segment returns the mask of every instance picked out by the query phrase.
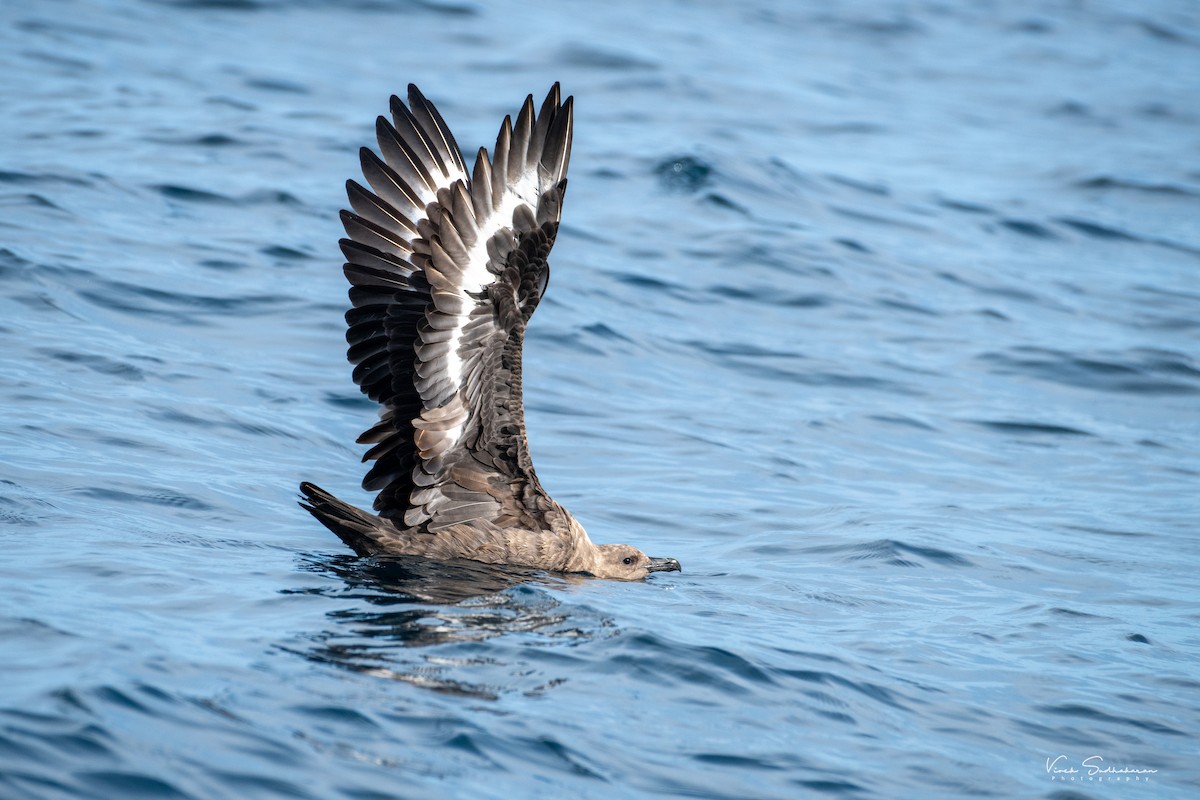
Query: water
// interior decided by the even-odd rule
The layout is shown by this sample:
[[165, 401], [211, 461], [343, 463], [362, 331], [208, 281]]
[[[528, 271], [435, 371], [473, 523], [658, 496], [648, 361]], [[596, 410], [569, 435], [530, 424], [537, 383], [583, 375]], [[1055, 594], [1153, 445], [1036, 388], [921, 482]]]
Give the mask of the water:
[[[840, 797], [1191, 797], [1197, 787], [1200, 343], [1200, 17], [1190, 2], [888, 3], [526, 4], [504, 3], [45, 0], [0, 8], [0, 343], [0, 632], [0, 796], [7, 798]], [[437, 103], [467, 149], [491, 142], [502, 116], [558, 79], [578, 101], [571, 180], [549, 293], [533, 322], [526, 360], [529, 429], [542, 481], [602, 541], [626, 541], [682, 561], [685, 571], [630, 585], [459, 565], [358, 561], [292, 502], [304, 478], [362, 504], [356, 435], [374, 418], [344, 363], [338, 208], [387, 96], [414, 80]], [[1145, 771], [1089, 782], [1083, 758]]]

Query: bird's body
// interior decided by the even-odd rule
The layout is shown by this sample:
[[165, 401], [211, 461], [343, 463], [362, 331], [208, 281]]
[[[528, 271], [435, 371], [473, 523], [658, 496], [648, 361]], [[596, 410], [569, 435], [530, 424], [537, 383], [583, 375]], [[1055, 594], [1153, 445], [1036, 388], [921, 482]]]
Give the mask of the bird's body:
[[374, 462], [362, 484], [377, 493], [374, 515], [344, 503], [310, 483], [301, 483], [302, 505], [360, 555], [399, 554], [441, 559], [461, 558], [626, 579], [680, 567], [674, 559], [651, 559], [629, 545], [593, 545], [582, 526], [543, 490], [533, 469], [525, 434], [521, 379], [521, 356], [526, 326], [548, 283], [547, 257], [558, 231], [572, 136], [572, 99], [561, 102], [557, 83], [536, 115], [529, 96], [515, 122], [506, 117], [492, 155], [482, 148], [469, 175], [455, 140], [436, 109], [411, 85], [408, 105], [392, 97], [393, 123], [380, 116], [377, 131], [382, 159], [364, 147], [360, 159], [371, 191], [350, 180], [346, 186], [353, 211], [343, 211], [345, 273], [351, 284], [347, 339], [356, 384], [383, 407], [379, 421], [358, 439], [373, 446], [363, 458]]

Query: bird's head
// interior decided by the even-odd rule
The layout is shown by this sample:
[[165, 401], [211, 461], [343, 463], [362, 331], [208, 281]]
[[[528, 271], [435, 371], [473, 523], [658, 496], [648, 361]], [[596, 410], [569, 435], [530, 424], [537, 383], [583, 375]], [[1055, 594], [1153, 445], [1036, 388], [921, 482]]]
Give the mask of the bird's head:
[[606, 544], [596, 546], [597, 554], [593, 564], [592, 574], [602, 578], [625, 580], [642, 580], [651, 572], [668, 571], [682, 571], [678, 560], [671, 558], [657, 558], [649, 557], [635, 547], [623, 544]]

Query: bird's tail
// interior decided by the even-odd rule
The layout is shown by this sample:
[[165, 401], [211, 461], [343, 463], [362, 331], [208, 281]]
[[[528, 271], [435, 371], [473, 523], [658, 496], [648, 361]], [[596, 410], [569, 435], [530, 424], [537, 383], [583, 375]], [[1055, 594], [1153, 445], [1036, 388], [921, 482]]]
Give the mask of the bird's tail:
[[299, 487], [303, 498], [299, 504], [336, 535], [360, 556], [376, 554], [380, 549], [377, 539], [377, 533], [382, 522], [380, 518], [341, 501], [324, 490], [308, 482], [302, 482]]

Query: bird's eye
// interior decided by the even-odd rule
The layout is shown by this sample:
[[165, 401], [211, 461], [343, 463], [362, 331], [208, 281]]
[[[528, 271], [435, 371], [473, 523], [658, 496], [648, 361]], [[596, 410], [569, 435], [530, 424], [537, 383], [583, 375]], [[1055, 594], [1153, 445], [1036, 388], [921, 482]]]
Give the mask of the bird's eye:
[[623, 564], [628, 565], [632, 565], [634, 562], [634, 558], [630, 556], [631, 557], [625, 557], [623, 560]]

